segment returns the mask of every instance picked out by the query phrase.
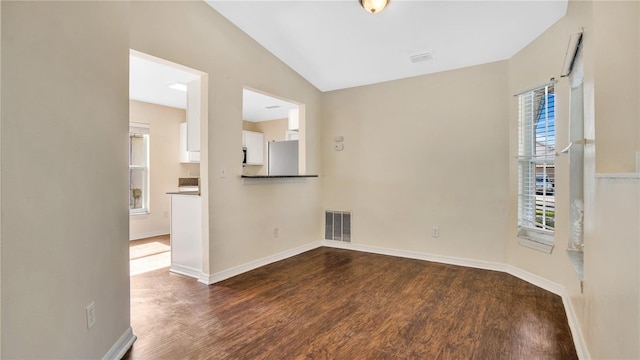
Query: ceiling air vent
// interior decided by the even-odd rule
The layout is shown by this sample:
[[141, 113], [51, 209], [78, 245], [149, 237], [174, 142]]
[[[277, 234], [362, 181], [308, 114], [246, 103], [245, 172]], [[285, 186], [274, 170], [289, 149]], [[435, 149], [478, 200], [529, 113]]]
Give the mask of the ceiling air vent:
[[265, 109], [270, 109], [268, 110], [280, 108], [280, 105], [273, 105], [269, 106], [266, 106]]
[[435, 57], [432, 52], [425, 52], [423, 53], [422, 53], [410, 56], [409, 58], [412, 63], [416, 63], [421, 62], [433, 60], [435, 59]]

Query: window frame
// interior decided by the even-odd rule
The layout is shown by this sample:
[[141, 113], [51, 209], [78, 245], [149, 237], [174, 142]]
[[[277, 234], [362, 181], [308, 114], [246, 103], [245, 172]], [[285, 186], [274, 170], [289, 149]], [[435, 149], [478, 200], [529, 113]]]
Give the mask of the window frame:
[[[132, 216], [146, 215], [150, 213], [149, 206], [149, 193], [150, 183], [149, 179], [150, 147], [150, 124], [136, 123], [131, 122], [129, 132], [129, 207], [129, 215]], [[143, 205], [139, 208], [131, 208], [131, 201], [133, 188], [132, 179], [132, 170], [142, 170], [143, 177], [142, 184], [141, 201]], [[141, 165], [136, 165], [132, 164], [132, 146], [131, 141], [132, 135], [142, 135], [144, 144], [145, 158], [145, 164]]]
[[[517, 94], [518, 106], [518, 171], [518, 201], [517, 234], [519, 244], [540, 251], [551, 253], [555, 243], [555, 186], [553, 190], [553, 225], [549, 225], [546, 215], [551, 208], [547, 197], [546, 190], [543, 190], [541, 205], [538, 204], [538, 197], [536, 189], [536, 178], [541, 175], [545, 178], [550, 174], [546, 170], [553, 167], [555, 172], [555, 159], [557, 155], [555, 147], [555, 129], [556, 123], [555, 108], [556, 98], [554, 82], [551, 82]], [[541, 137], [544, 141], [539, 140], [538, 122], [543, 118], [546, 124]], [[538, 223], [537, 210], [541, 206], [542, 223]], [[537, 167], [542, 167], [542, 175], [536, 171]], [[543, 148], [542, 156], [540, 156], [539, 147]], [[550, 110], [553, 103], [553, 116]], [[541, 110], [546, 112], [542, 115]]]

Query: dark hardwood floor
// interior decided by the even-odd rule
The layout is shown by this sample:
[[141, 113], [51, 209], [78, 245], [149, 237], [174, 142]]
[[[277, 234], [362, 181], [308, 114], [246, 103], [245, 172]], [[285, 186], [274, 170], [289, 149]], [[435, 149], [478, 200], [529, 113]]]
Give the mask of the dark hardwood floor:
[[577, 359], [561, 298], [507, 274], [496, 272], [330, 248], [319, 248], [209, 286], [197, 282], [193, 279], [169, 273], [166, 268], [131, 277], [131, 312], [133, 331], [139, 337], [124, 359]]

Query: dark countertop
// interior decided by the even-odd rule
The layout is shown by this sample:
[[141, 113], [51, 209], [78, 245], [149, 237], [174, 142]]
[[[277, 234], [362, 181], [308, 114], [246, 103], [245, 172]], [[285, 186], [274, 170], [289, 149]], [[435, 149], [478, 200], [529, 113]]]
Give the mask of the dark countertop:
[[168, 192], [165, 194], [174, 195], [192, 195], [199, 196], [201, 195], [199, 191], [178, 191], [174, 192]]
[[241, 178], [264, 179], [281, 178], [303, 178], [318, 177], [318, 175], [241, 175]]

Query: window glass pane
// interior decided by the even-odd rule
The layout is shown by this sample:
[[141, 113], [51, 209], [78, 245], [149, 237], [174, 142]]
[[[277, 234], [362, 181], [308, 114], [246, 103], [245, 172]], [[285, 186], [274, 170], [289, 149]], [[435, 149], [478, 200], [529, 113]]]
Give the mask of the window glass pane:
[[129, 203], [129, 209], [140, 209], [144, 208], [145, 200], [144, 191], [143, 191], [146, 186], [146, 169], [142, 168], [135, 168], [129, 170], [130, 180]]
[[130, 165], [139, 166], [146, 166], [147, 162], [147, 155], [146, 136], [139, 134], [130, 134]]
[[555, 226], [555, 158], [556, 154], [555, 137], [555, 100], [554, 89], [552, 85], [537, 89], [519, 96], [519, 131], [518, 136], [519, 164], [518, 171], [519, 191], [518, 224], [521, 229], [528, 229], [553, 234]]

